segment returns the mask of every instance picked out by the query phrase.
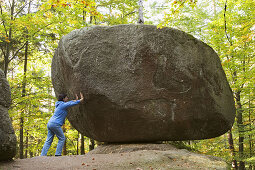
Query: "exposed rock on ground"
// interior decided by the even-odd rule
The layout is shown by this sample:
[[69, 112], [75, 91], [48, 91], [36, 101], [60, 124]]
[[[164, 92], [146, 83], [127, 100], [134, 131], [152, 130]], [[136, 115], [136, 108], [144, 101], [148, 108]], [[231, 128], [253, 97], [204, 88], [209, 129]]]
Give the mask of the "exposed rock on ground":
[[[188, 170], [192, 169], [211, 170], [225, 170], [229, 169], [228, 165], [223, 161], [216, 157], [208, 156], [194, 153], [184, 150], [177, 149], [170, 145], [162, 144], [130, 144], [128, 145], [113, 145], [107, 146], [106, 145], [107, 149], [102, 146], [100, 148], [96, 148], [96, 150], [85, 155], [70, 156], [54, 157], [36, 157], [28, 159], [16, 160], [12, 162], [0, 164], [0, 168], [4, 169], [35, 170], [33, 169], [40, 170], [48, 169], [63, 170], [79, 170], [77, 169], [101, 170], [157, 170], [155, 169], [162, 170], [177, 169], [182, 170], [186, 169]], [[114, 153], [103, 153], [99, 154], [94, 152], [105, 152], [105, 150], [111, 149]]]
[[70, 97], [81, 91], [85, 94], [85, 103], [73, 108], [69, 111], [68, 118], [72, 125], [84, 135], [99, 141], [112, 142], [135, 142], [174, 140], [187, 140], [211, 138], [225, 133], [232, 127], [235, 115], [235, 109], [233, 96], [220, 62], [219, 58], [212, 48], [188, 34], [178, 30], [170, 28], [157, 29], [154, 25], [119, 25], [110, 27], [104, 26], [96, 26], [73, 31], [61, 39], [52, 61], [52, 75], [53, 83], [56, 94], [67, 93]]
[[11, 93], [9, 84], [6, 79], [2, 70], [0, 68], [0, 161], [9, 160], [13, 158], [15, 156], [16, 152], [16, 138], [8, 112], [8, 107], [10, 106], [11, 102]]

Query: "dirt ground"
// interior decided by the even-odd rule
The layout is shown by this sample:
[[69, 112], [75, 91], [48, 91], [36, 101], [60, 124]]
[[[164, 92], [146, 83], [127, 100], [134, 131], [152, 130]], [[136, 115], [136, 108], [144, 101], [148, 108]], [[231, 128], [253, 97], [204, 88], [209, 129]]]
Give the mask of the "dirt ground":
[[152, 148], [144, 150], [144, 147], [140, 150], [136, 148], [135, 150], [129, 150], [124, 147], [120, 147], [125, 149], [117, 153], [103, 153], [101, 154], [95, 153], [99, 151], [89, 153], [85, 155], [79, 155], [55, 157], [46, 156], [29, 158], [30, 159], [22, 159], [15, 160], [10, 162], [0, 163], [0, 170], [54, 170], [77, 170], [81, 169], [94, 170], [127, 170], [131, 169], [138, 170], [152, 170], [189, 169], [195, 170], [196, 169], [206, 170], [207, 169], [228, 169], [228, 165], [223, 161], [217, 158], [199, 154], [193, 153], [183, 149], [160, 150]]

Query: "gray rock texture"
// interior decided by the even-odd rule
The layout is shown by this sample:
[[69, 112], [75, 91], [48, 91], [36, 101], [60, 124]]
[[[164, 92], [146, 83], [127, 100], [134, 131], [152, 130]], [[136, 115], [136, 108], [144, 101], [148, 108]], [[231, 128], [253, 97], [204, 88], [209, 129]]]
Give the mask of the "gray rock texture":
[[52, 61], [52, 79], [56, 94], [67, 93], [70, 97], [77, 93], [81, 92], [85, 94], [85, 102], [69, 110], [68, 119], [75, 128], [83, 134], [98, 141], [113, 142], [130, 142], [176, 140], [187, 140], [211, 138], [224, 134], [232, 127], [235, 115], [235, 109], [233, 96], [220, 62], [219, 58], [212, 48], [188, 34], [178, 30], [170, 28], [159, 29], [155, 26], [149, 25], [120, 25], [111, 27], [105, 26], [96, 26], [73, 31], [61, 39]]
[[11, 94], [10, 87], [6, 79], [2, 70], [0, 70], [0, 161], [8, 160], [12, 159], [15, 155], [16, 151], [16, 138], [8, 112], [8, 107], [10, 106], [11, 102]]
[[12, 170], [43, 170], [47, 169], [51, 170], [55, 169], [62, 170], [90, 170], [94, 169], [99, 170], [228, 170], [232, 168], [229, 165], [221, 159], [216, 157], [190, 152], [184, 149], [176, 149], [175, 147], [164, 144], [157, 145], [153, 144], [127, 144], [123, 145], [107, 146], [102, 146], [98, 147], [94, 150], [83, 155], [73, 155], [57, 157], [52, 157], [41, 156], [25, 159], [17, 159], [11, 162], [0, 164], [0, 169], [7, 170], [11, 169]]

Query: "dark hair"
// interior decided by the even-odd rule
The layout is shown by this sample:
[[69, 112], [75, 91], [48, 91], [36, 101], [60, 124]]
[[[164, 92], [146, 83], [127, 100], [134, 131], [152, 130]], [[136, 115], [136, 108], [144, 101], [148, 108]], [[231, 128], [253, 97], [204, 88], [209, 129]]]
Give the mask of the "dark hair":
[[59, 94], [58, 99], [58, 101], [63, 101], [63, 99], [68, 95], [64, 94]]

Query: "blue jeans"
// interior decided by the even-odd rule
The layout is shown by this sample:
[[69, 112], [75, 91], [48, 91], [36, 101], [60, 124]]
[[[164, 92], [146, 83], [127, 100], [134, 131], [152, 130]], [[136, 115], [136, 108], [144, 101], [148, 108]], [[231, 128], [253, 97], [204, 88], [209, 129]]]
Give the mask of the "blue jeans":
[[41, 156], [47, 156], [48, 149], [49, 149], [53, 141], [54, 136], [56, 135], [59, 141], [58, 142], [56, 151], [55, 155], [61, 155], [62, 153], [62, 149], [64, 145], [65, 139], [65, 137], [62, 129], [60, 125], [55, 123], [50, 123], [50, 121], [47, 125], [48, 131], [47, 139], [46, 140], [43, 147], [41, 154]]

